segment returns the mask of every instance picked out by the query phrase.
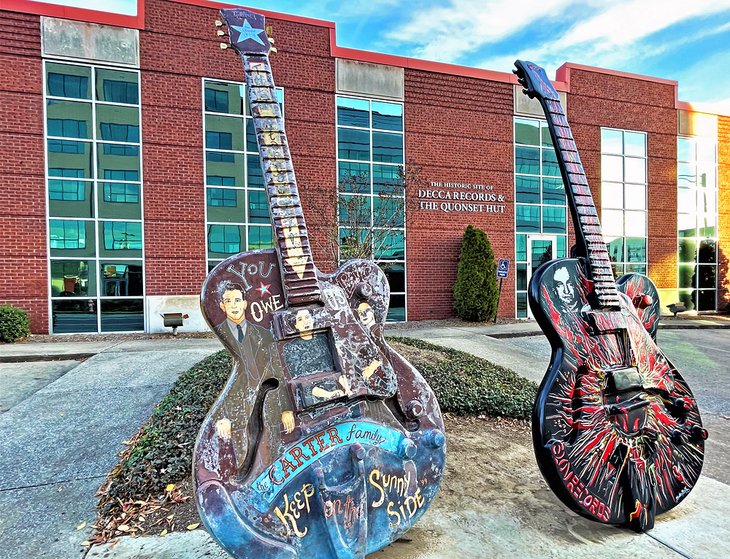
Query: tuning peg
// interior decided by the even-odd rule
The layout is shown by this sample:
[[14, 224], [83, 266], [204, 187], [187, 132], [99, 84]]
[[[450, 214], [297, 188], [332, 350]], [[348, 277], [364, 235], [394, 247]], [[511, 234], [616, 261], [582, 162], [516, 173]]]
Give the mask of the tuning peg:
[[275, 43], [275, 39], [272, 37], [267, 37], [269, 42], [273, 45]]
[[516, 75], [519, 75], [519, 71], [516, 69], [512, 69], [512, 73]]
[[217, 36], [221, 37], [226, 35], [224, 31], [220, 29], [218, 30], [217, 31]]
[[274, 47], [273, 46], [270, 48], [270, 52], [272, 53], [276, 53], [279, 51]]
[[225, 50], [225, 49], [229, 48], [229, 45], [226, 43], [221, 42], [219, 45], [221, 50]]
[[215, 20], [215, 26], [217, 27], [221, 27], [223, 26], [223, 22], [219, 20]]

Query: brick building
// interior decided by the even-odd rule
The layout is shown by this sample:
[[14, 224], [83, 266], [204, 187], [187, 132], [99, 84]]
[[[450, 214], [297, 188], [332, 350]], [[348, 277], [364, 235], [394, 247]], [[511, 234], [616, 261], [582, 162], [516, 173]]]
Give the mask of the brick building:
[[[271, 236], [250, 118], [246, 115], [240, 59], [230, 51], [221, 51], [213, 23], [221, 5], [203, 0], [145, 0], [135, 18], [16, 0], [0, 9], [0, 142], [0, 180], [7, 199], [2, 209], [0, 301], [30, 310], [33, 332], [161, 331], [163, 312], [189, 312], [186, 329], [205, 329], [197, 304], [201, 284], [210, 266], [237, 252], [270, 246]], [[496, 256], [512, 262], [499, 307], [500, 317], [527, 317], [526, 289], [531, 271], [542, 259], [567, 255], [572, 231], [563, 189], [541, 109], [522, 94], [509, 68], [494, 72], [337, 47], [334, 23], [266, 12], [278, 52], [271, 57], [301, 195], [319, 268], [332, 271], [337, 260], [336, 238], [345, 249], [364, 221], [374, 233], [371, 249], [392, 283], [391, 321], [452, 317], [452, 295], [461, 237], [469, 223], [487, 231]], [[681, 300], [698, 311], [724, 310], [730, 301], [727, 270], [730, 247], [730, 117], [697, 112], [677, 98], [677, 82], [566, 63], [555, 76], [591, 186], [617, 276], [628, 270], [647, 273], [658, 286], [664, 304]], [[338, 201], [355, 209], [336, 211]]]

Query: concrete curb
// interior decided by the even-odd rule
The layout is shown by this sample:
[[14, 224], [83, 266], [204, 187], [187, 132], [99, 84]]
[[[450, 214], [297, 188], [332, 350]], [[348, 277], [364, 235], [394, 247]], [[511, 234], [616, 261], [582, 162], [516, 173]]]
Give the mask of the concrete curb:
[[11, 363], [34, 362], [57, 361], [67, 361], [65, 360], [81, 361], [89, 358], [99, 353], [100, 352], [79, 352], [81, 353], [58, 354], [41, 354], [19, 355], [12, 355], [0, 356], [0, 363]]

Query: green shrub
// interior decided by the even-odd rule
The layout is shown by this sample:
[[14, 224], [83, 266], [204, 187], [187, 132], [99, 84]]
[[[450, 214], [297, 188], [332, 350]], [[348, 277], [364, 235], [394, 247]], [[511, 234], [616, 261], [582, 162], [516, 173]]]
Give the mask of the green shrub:
[[0, 341], [10, 343], [14, 342], [29, 335], [30, 333], [30, 322], [27, 311], [7, 305], [4, 305], [0, 307]]
[[459, 317], [469, 321], [483, 321], [491, 319], [496, 315], [499, 295], [496, 274], [496, 265], [492, 248], [485, 232], [479, 229], [469, 225], [464, 233], [454, 289], [454, 307]]
[[223, 350], [208, 357], [180, 375], [168, 394], [157, 405], [149, 421], [139, 432], [133, 445], [129, 447], [118, 464], [109, 474], [107, 489], [99, 504], [101, 511], [107, 513], [119, 506], [117, 498], [123, 500], [144, 498], [148, 495], [162, 493], [167, 484], [177, 482], [189, 476], [192, 470], [192, 454], [198, 432], [205, 417], [223, 387], [231, 371], [231, 360], [227, 351]]
[[434, 392], [442, 410], [460, 415], [498, 415], [524, 419], [530, 418], [538, 386], [533, 382], [518, 375], [513, 371], [467, 353], [436, 345], [420, 340], [408, 338], [387, 338], [392, 341], [425, 350], [436, 351], [444, 355], [445, 359], [437, 360], [427, 357], [420, 359], [416, 356], [408, 356], [410, 361], [422, 374]]

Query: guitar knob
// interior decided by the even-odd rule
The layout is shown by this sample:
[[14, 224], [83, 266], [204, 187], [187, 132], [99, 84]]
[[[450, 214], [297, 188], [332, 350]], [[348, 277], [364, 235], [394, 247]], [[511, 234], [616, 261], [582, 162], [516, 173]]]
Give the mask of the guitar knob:
[[426, 436], [426, 440], [429, 446], [433, 448], [440, 448], [444, 446], [445, 442], [445, 436], [443, 432], [437, 429], [432, 429]]
[[356, 289], [356, 293], [360, 299], [369, 299], [372, 295], [373, 291], [371, 285], [368, 283], [360, 283]]
[[680, 429], [674, 429], [671, 434], [670, 438], [673, 443], [677, 445], [685, 444], [684, 435]]
[[415, 419], [419, 418], [423, 416], [425, 412], [423, 404], [418, 400], [415, 399], [408, 402], [406, 406], [406, 414], [409, 419]]
[[400, 453], [402, 457], [409, 459], [414, 458], [417, 452], [417, 448], [415, 444], [410, 439], [406, 438], [400, 443], [399, 448]]
[[643, 309], [649, 307], [653, 303], [653, 299], [650, 295], [641, 293], [635, 296], [632, 301], [636, 309]]
[[708, 434], [707, 430], [702, 428], [698, 425], [692, 425], [690, 429], [690, 436], [693, 441], [697, 442], [701, 440], [705, 440], [708, 438]]

